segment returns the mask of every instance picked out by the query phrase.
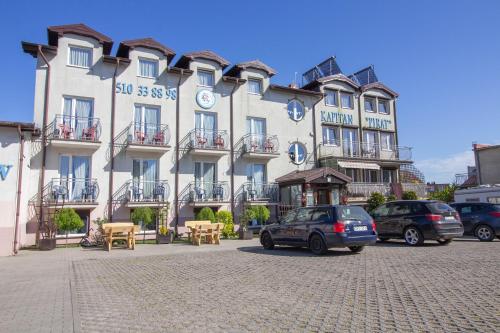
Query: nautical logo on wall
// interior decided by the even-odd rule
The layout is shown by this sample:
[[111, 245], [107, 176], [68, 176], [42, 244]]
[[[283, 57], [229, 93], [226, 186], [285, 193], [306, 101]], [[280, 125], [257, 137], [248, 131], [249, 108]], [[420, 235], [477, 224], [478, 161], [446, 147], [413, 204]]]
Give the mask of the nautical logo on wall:
[[2, 165], [4, 164], [0, 165], [0, 178], [3, 182], [5, 180], [9, 172], [12, 167], [12, 165]]
[[213, 107], [216, 101], [215, 96], [212, 91], [204, 89], [197, 92], [196, 98], [197, 104], [204, 109], [209, 109]]

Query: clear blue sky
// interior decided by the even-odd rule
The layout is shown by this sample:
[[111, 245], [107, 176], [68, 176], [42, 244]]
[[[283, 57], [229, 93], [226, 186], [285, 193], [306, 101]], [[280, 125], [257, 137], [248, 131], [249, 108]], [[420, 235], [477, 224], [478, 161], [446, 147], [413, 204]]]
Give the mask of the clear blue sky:
[[46, 43], [46, 26], [83, 22], [115, 40], [113, 53], [121, 40], [143, 37], [153, 37], [176, 51], [178, 55], [193, 50], [212, 49], [233, 63], [258, 58], [277, 70], [278, 74], [272, 79], [279, 84], [288, 84], [293, 80], [295, 72], [301, 73], [331, 55], [336, 55], [341, 69], [347, 74], [373, 63], [379, 79], [400, 94], [398, 105], [399, 144], [415, 147], [413, 156], [417, 166], [426, 174], [427, 180], [450, 181], [455, 172], [465, 171], [466, 164], [471, 162], [471, 142], [500, 143], [500, 109], [499, 105], [500, 83], [500, 1], [260, 1], [119, 1], [68, 1], [32, 2], [17, 0], [0, 3], [0, 26], [2, 33], [2, 50], [0, 60], [3, 65], [0, 93], [2, 103], [1, 120], [32, 121], [35, 60], [21, 51], [20, 40]]

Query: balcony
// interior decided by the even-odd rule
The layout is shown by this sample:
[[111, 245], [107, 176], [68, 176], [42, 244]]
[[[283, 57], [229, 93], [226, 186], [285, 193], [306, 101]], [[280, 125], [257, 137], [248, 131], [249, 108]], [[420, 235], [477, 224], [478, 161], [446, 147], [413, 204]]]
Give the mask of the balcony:
[[388, 161], [402, 161], [406, 162], [411, 161], [412, 157], [411, 147], [399, 146], [394, 145], [390, 146], [362, 142], [358, 142], [345, 140], [342, 142], [339, 140], [332, 140], [327, 144], [321, 143], [318, 148], [319, 158], [336, 157], [351, 159], [362, 159]]
[[169, 146], [170, 138], [170, 130], [168, 125], [155, 123], [141, 123], [133, 122], [128, 127], [128, 132], [126, 150], [129, 152], [145, 152], [162, 154], [168, 151], [171, 147]]
[[99, 195], [99, 187], [96, 179], [86, 178], [53, 178], [45, 188], [44, 199], [46, 205], [51, 206], [75, 208], [95, 208], [97, 205], [97, 199]]
[[[373, 193], [377, 192], [385, 196], [392, 194], [394, 194], [390, 183], [370, 183], [355, 182], [347, 184], [348, 196], [348, 201], [366, 201]], [[402, 192], [410, 191], [414, 191], [419, 198], [427, 198], [427, 189], [426, 184], [416, 183], [404, 183], [398, 184], [396, 183], [391, 185], [394, 186], [401, 186], [400, 188]]]
[[242, 147], [242, 152], [243, 156], [247, 158], [267, 160], [275, 158], [279, 156], [279, 143], [278, 139], [276, 135], [254, 134], [246, 134], [242, 139], [243, 144]]
[[126, 194], [126, 207], [132, 208], [141, 207], [156, 207], [164, 205], [168, 202], [168, 198], [170, 194], [170, 187], [167, 181], [163, 180], [145, 181], [147, 180], [130, 180], [126, 186], [127, 193]]
[[97, 150], [100, 145], [101, 126], [99, 118], [87, 117], [81, 117], [57, 115], [53, 121], [47, 126], [47, 138], [53, 147], [74, 148], [85, 148]]
[[189, 205], [193, 207], [214, 206], [219, 206], [227, 203], [229, 195], [229, 187], [227, 182], [200, 182], [196, 181], [192, 182], [188, 185], [189, 201]]
[[226, 131], [220, 130], [193, 129], [188, 133], [187, 147], [190, 154], [196, 156], [205, 156], [220, 157], [224, 155], [228, 154], [228, 136]]
[[279, 201], [279, 187], [277, 183], [256, 183], [248, 182], [243, 185], [243, 201], [249, 205], [270, 204], [277, 204]]

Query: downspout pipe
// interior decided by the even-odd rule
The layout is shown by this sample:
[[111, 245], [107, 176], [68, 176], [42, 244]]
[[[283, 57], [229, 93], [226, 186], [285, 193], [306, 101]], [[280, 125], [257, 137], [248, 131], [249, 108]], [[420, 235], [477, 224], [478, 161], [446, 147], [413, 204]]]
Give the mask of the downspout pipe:
[[319, 167], [318, 154], [317, 152], [318, 148], [317, 144], [316, 119], [316, 105], [324, 98], [323, 94], [312, 106], [312, 113], [313, 143], [313, 148], [314, 146], [313, 153], [314, 163], [315, 167]]
[[18, 179], [17, 184], [16, 203], [16, 207], [15, 228], [14, 232], [13, 253], [16, 255], [18, 252], [18, 236], [20, 213], [20, 207], [22, 187], [23, 168], [24, 160], [24, 144], [25, 138], [20, 126], [19, 124], [17, 128], [20, 141], [20, 146], [18, 168]]
[[[44, 95], [44, 105], [42, 127], [41, 135], [42, 147], [42, 162], [40, 180], [39, 188], [40, 202], [39, 216], [40, 216], [40, 227], [43, 222], [43, 192], [45, 180], [46, 159], [47, 147], [46, 127], [48, 122], [48, 115], [49, 103], [50, 89], [51, 67], [49, 63], [42, 50], [41, 44], [38, 47], [38, 52], [45, 63], [47, 67], [46, 76], [45, 88]], [[37, 242], [40, 236], [40, 231], [38, 228], [37, 235]]]
[[182, 78], [184, 74], [184, 69], [180, 69], [180, 74], [179, 79], [177, 83], [177, 88], [176, 111], [176, 134], [175, 157], [175, 178], [174, 187], [175, 195], [174, 199], [175, 213], [175, 224], [174, 228], [176, 238], [178, 234], [179, 214], [179, 175], [180, 167], [179, 163], [180, 155], [179, 147], [180, 143], [180, 85]]
[[112, 213], [112, 201], [114, 181], [113, 173], [114, 171], [114, 165], [115, 127], [116, 100], [116, 78], [118, 70], [120, 63], [120, 58], [116, 58], [116, 66], [113, 74], [112, 85], [111, 113], [110, 130], [110, 166], [108, 188], [108, 218], [111, 223], [113, 218]]
[[234, 188], [234, 168], [235, 170], [234, 161], [234, 100], [233, 96], [239, 84], [240, 80], [236, 78], [236, 81], [230, 94], [230, 164], [231, 168], [230, 181], [231, 185], [230, 186], [230, 190], [231, 212], [233, 220], [235, 222], [235, 211]]

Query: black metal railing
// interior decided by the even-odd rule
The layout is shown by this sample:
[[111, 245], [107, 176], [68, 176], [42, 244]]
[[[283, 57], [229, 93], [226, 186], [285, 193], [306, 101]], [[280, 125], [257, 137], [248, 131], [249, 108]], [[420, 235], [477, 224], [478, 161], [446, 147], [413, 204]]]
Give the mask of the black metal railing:
[[97, 180], [93, 178], [72, 178], [62, 177], [60, 178], [52, 178], [46, 189], [47, 193], [43, 196], [50, 202], [56, 201], [73, 202], [82, 202], [95, 203], [99, 195], [99, 188]]
[[223, 130], [215, 130], [197, 129], [193, 129], [189, 134], [190, 139], [189, 142], [191, 148], [198, 149], [214, 149], [223, 150], [227, 149], [228, 145], [228, 138], [227, 131]]
[[223, 181], [219, 182], [205, 182], [195, 181], [188, 184], [189, 198], [190, 202], [214, 202], [227, 201], [229, 194], [229, 188], [228, 183]]
[[248, 182], [243, 185], [243, 197], [246, 202], [258, 201], [275, 202], [279, 202], [279, 187], [277, 183], [260, 183]]
[[55, 119], [47, 126], [47, 138], [51, 139], [74, 140], [81, 141], [98, 142], [101, 134], [101, 126], [99, 118], [89, 117], [81, 117], [61, 115], [56, 115]]
[[243, 138], [243, 151], [249, 153], [265, 153], [274, 154], [278, 153], [279, 147], [279, 141], [276, 135], [256, 134], [246, 134]]
[[170, 194], [170, 186], [166, 180], [155, 180], [151, 181], [143, 180], [130, 180], [127, 184], [128, 193], [127, 196], [127, 200], [130, 202], [166, 202]]
[[342, 141], [338, 140], [331, 140], [325, 143], [321, 143], [318, 148], [319, 157], [339, 156], [349, 158], [381, 159], [390, 160], [399, 160], [408, 161], [412, 159], [412, 148], [410, 147], [391, 145], [390, 146], [372, 143], [361, 142], [345, 140]]
[[167, 145], [170, 141], [170, 137], [171, 133], [168, 125], [164, 124], [152, 123], [132, 122], [129, 126], [129, 132], [127, 140], [129, 144], [150, 145], [154, 145], [163, 146]]

